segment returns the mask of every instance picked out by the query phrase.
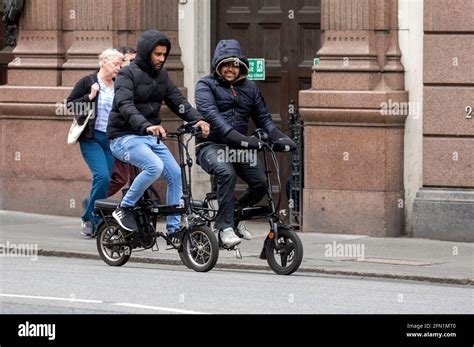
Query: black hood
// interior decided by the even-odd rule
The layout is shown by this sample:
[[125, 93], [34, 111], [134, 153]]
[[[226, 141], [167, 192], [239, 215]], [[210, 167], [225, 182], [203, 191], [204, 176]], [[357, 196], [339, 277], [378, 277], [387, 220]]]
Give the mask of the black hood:
[[171, 48], [171, 44], [169, 40], [164, 33], [157, 30], [152, 29], [144, 32], [140, 37], [137, 44], [137, 56], [135, 62], [140, 68], [146, 72], [151, 75], [156, 75], [159, 71], [155, 69], [154, 65], [152, 63], [150, 58], [152, 53], [156, 46], [162, 45], [167, 47], [167, 53], [165, 59], [167, 58], [170, 52]]

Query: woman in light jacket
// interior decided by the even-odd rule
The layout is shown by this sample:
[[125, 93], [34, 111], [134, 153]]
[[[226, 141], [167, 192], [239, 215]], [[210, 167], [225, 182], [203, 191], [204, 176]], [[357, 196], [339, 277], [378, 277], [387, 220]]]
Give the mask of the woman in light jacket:
[[108, 192], [110, 179], [114, 163], [114, 158], [111, 152], [107, 138], [106, 131], [109, 115], [114, 97], [114, 79], [120, 70], [124, 57], [120, 52], [114, 49], [108, 49], [100, 54], [99, 59], [100, 70], [79, 80], [76, 84], [67, 100], [67, 106], [74, 114], [80, 125], [85, 120], [90, 110], [94, 111], [79, 139], [81, 153], [93, 176], [90, 196], [82, 218], [82, 227], [81, 234], [88, 237], [95, 236], [95, 222], [93, 212], [95, 200], [106, 198]]

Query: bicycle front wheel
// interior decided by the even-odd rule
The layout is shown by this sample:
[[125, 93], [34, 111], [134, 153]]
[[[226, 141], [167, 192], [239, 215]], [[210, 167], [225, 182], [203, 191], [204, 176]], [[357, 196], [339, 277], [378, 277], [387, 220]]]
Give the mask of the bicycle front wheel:
[[302, 261], [303, 255], [303, 246], [301, 240], [294, 230], [285, 228], [279, 228], [278, 233], [278, 243], [281, 249], [277, 250], [275, 246], [274, 240], [268, 239], [266, 241], [266, 245], [265, 249], [267, 262], [272, 270], [279, 275], [290, 275], [298, 269]]
[[211, 270], [215, 265], [217, 263], [219, 252], [218, 242], [216, 236], [212, 230], [205, 226], [200, 226], [192, 229], [192, 231], [186, 233], [183, 238], [182, 243], [182, 250], [179, 255], [183, 263], [189, 268], [199, 272], [206, 272]]

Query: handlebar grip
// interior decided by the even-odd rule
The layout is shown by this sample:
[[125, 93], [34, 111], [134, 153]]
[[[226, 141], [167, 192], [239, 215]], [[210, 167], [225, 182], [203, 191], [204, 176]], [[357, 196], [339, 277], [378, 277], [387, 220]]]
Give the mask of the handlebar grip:
[[255, 136], [259, 141], [267, 143], [269, 142], [269, 136], [263, 129], [259, 128], [257, 129], [256, 129], [252, 136]]
[[194, 126], [192, 126], [198, 122], [196, 120], [195, 122], [191, 122], [184, 125], [181, 125], [177, 130], [177, 134], [190, 134], [196, 136], [196, 135], [200, 135], [202, 132], [203, 131], [199, 128]]
[[193, 125], [191, 132], [192, 134], [196, 136], [197, 135], [203, 134], [202, 133], [202, 129], [198, 127], [194, 127]]

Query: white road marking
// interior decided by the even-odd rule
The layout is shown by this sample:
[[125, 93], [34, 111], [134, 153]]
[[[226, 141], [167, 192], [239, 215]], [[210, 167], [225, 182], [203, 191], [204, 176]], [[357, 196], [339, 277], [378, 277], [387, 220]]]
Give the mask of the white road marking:
[[31, 299], [48, 300], [66, 301], [73, 302], [94, 303], [104, 303], [103, 301], [99, 300], [88, 300], [84, 299], [68, 298], [48, 297], [42, 296], [19, 295], [13, 294], [4, 294], [0, 293], [0, 296], [6, 297], [27, 298]]
[[186, 310], [170, 308], [161, 307], [145, 305], [134, 304], [126, 303], [113, 303], [112, 305], [122, 306], [129, 307], [147, 309], [161, 311], [165, 311], [177, 313], [188, 314], [208, 314], [208, 313]]
[[[61, 301], [74, 302], [87, 303], [102, 304], [106, 304], [103, 300], [94, 300], [71, 298], [50, 297], [44, 296], [22, 295], [12, 294], [8, 294], [0, 293], [0, 297], [23, 298], [27, 299], [48, 300]], [[179, 309], [163, 307], [136, 304], [128, 303], [119, 303], [107, 302], [107, 304], [119, 306], [144, 309], [177, 313], [184, 314], [208, 314], [208, 313]]]

